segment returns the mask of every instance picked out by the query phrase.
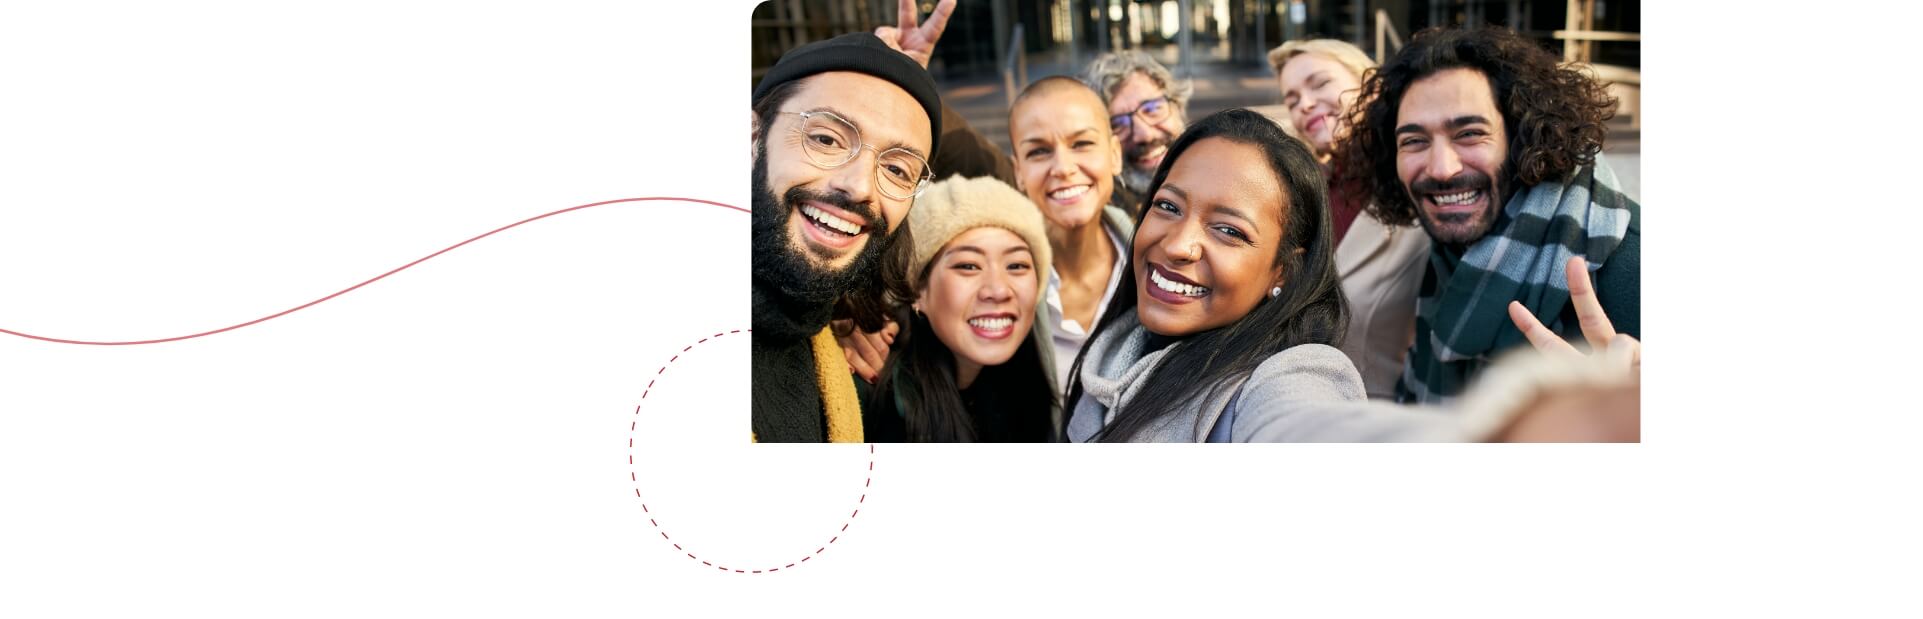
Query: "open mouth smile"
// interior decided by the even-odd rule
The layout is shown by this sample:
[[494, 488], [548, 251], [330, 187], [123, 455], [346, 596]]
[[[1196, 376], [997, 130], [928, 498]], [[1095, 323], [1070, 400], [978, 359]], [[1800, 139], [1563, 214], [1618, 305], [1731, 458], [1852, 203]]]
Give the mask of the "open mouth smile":
[[797, 210], [806, 224], [804, 227], [811, 238], [823, 245], [838, 248], [848, 247], [865, 234], [866, 230], [859, 217], [831, 207], [810, 202], [802, 205]]
[[977, 337], [994, 340], [1004, 339], [1012, 335], [1016, 316], [1011, 313], [993, 313], [978, 316], [968, 319], [968, 323]]
[[1151, 297], [1164, 303], [1174, 304], [1187, 303], [1205, 297], [1212, 292], [1208, 287], [1202, 286], [1187, 278], [1169, 271], [1158, 265], [1150, 263], [1147, 277], [1148, 281], [1147, 291]]

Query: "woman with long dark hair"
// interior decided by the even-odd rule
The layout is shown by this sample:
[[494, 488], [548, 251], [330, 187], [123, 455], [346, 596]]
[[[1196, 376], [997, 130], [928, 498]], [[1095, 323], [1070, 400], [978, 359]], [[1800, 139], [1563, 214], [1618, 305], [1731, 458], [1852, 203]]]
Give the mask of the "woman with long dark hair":
[[1072, 369], [1067, 401], [1073, 408], [1066, 434], [1074, 441], [1229, 442], [1292, 440], [1459, 440], [1483, 434], [1487, 429], [1470, 430], [1457, 415], [1367, 404], [1361, 378], [1348, 358], [1335, 347], [1344, 332], [1348, 312], [1336, 271], [1325, 188], [1315, 156], [1268, 118], [1238, 108], [1203, 118], [1174, 142], [1148, 188], [1149, 199], [1128, 255], [1132, 289], [1117, 293]]
[[1050, 263], [1050, 249], [1040, 214], [1019, 191], [994, 178], [963, 179], [955, 177], [931, 185], [917, 200], [905, 224], [906, 235], [884, 260], [882, 269], [896, 321], [905, 327], [896, 337], [874, 390], [863, 399], [864, 435], [868, 441], [947, 442], [1039, 442], [1059, 439], [1061, 423], [1047, 326], [1036, 319]]

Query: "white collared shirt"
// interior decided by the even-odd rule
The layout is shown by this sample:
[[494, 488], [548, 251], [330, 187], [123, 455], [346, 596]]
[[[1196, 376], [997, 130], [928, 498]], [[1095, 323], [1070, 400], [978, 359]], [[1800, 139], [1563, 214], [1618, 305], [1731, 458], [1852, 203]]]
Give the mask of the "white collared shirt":
[[1105, 310], [1119, 286], [1127, 267], [1127, 248], [1122, 245], [1122, 235], [1111, 227], [1105, 216], [1102, 222], [1115, 249], [1115, 260], [1111, 268], [1111, 275], [1091, 324], [1081, 325], [1065, 316], [1060, 294], [1061, 280], [1058, 269], [1051, 269], [1045, 293], [1045, 304], [1046, 314], [1040, 318], [1053, 327], [1052, 339], [1055, 350], [1056, 387], [1065, 393], [1068, 385], [1069, 374], [1077, 355], [1085, 344], [1095, 325], [1100, 323]]

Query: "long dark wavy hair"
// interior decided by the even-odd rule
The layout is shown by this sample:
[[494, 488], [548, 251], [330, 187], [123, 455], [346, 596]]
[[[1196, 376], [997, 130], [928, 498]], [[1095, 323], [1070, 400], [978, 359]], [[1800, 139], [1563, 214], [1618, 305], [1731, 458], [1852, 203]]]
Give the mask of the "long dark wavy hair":
[[1366, 77], [1356, 103], [1345, 118], [1350, 132], [1335, 148], [1342, 177], [1332, 182], [1351, 182], [1368, 192], [1369, 214], [1389, 225], [1407, 225], [1416, 221], [1418, 211], [1397, 175], [1395, 131], [1400, 103], [1412, 83], [1443, 70], [1467, 67], [1481, 72], [1488, 78], [1508, 136], [1506, 178], [1497, 179], [1505, 194], [1546, 181], [1557, 181], [1592, 163], [1606, 136], [1605, 122], [1615, 114], [1616, 104], [1601, 83], [1573, 67], [1562, 66], [1560, 58], [1506, 27], [1481, 27], [1464, 29], [1431, 28], [1416, 34], [1405, 48]]
[[[917, 282], [926, 283], [936, 260], [931, 260], [917, 273], [911, 273], [912, 230], [906, 221], [898, 231], [899, 239], [883, 254], [880, 279], [887, 291], [882, 303], [901, 327], [892, 345], [874, 391], [862, 406], [867, 410], [900, 415], [905, 426], [905, 439], [910, 442], [975, 442], [984, 440], [1033, 442], [1059, 440], [1055, 431], [1056, 397], [1051, 373], [1044, 370], [1039, 347], [1053, 343], [1037, 341], [1033, 329], [1022, 335], [1023, 341], [1014, 356], [1000, 365], [983, 367], [969, 390], [977, 396], [972, 410], [963, 400], [953, 351], [937, 337], [926, 317], [910, 309], [918, 295]], [[1003, 436], [988, 434], [991, 429], [1003, 429]], [[980, 421], [992, 424], [993, 428], [981, 427]]]
[[[1249, 314], [1225, 326], [1181, 338], [1155, 370], [1143, 378], [1145, 386], [1095, 439], [1108, 442], [1127, 441], [1165, 416], [1194, 405], [1249, 374], [1266, 359], [1290, 347], [1305, 344], [1337, 345], [1346, 330], [1348, 311], [1333, 260], [1334, 245], [1325, 185], [1316, 159], [1302, 143], [1288, 136], [1277, 124], [1256, 112], [1233, 108], [1200, 120], [1174, 141], [1147, 190], [1145, 199], [1153, 201], [1174, 163], [1195, 143], [1214, 138], [1258, 147], [1265, 155], [1262, 160], [1277, 176], [1286, 196], [1281, 206], [1283, 242], [1277, 244], [1275, 264], [1283, 269], [1282, 294], [1262, 301]], [[1135, 313], [1140, 292], [1132, 272], [1139, 259], [1131, 246], [1128, 258], [1127, 291], [1116, 291], [1089, 341], [1093, 342]], [[1081, 369], [1087, 358], [1086, 346], [1073, 365], [1066, 404], [1072, 407], [1082, 397]]]

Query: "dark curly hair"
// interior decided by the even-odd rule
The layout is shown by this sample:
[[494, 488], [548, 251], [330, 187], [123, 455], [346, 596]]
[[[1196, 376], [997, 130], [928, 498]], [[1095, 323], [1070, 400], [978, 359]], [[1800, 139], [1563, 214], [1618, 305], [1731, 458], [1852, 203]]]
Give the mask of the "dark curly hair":
[[1488, 77], [1509, 139], [1505, 178], [1497, 179], [1505, 192], [1564, 177], [1593, 163], [1606, 135], [1605, 122], [1614, 115], [1616, 103], [1599, 81], [1571, 66], [1563, 66], [1557, 56], [1507, 28], [1482, 27], [1466, 29], [1431, 28], [1416, 34], [1404, 49], [1365, 78], [1359, 97], [1345, 120], [1351, 131], [1336, 147], [1340, 181], [1365, 190], [1370, 215], [1389, 225], [1407, 225], [1415, 222], [1419, 213], [1397, 175], [1396, 123], [1401, 100], [1414, 82], [1444, 70], [1469, 67]]

